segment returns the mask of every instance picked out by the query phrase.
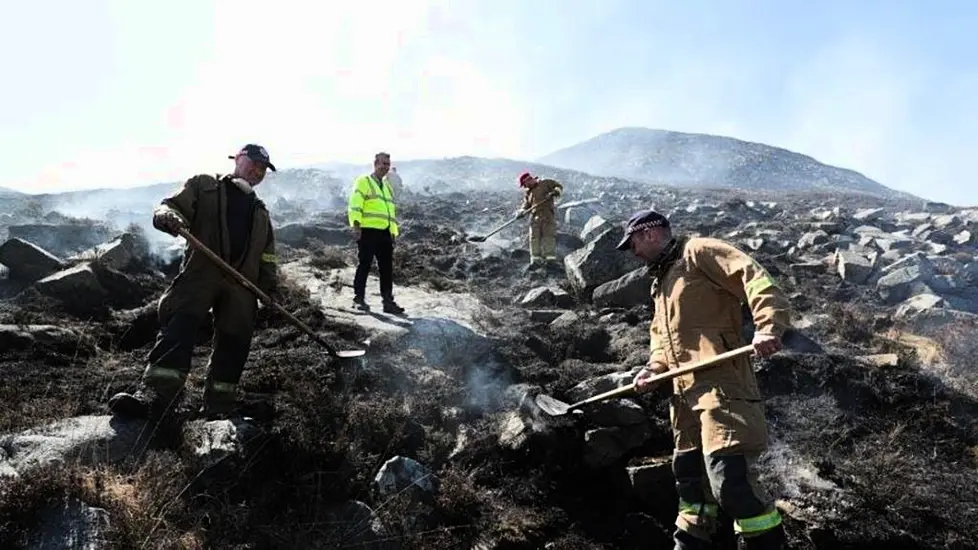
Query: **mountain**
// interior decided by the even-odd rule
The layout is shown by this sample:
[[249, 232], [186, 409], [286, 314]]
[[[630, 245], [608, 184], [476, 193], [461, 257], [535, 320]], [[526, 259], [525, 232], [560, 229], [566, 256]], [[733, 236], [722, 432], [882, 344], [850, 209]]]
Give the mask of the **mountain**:
[[[517, 178], [520, 173], [527, 170], [541, 177], [552, 177], [576, 189], [594, 188], [607, 183], [622, 182], [625, 178], [587, 173], [576, 170], [505, 158], [487, 158], [471, 156], [460, 156], [440, 159], [420, 159], [401, 161], [394, 160], [393, 164], [401, 175], [407, 187], [417, 191], [427, 190], [432, 193], [479, 191], [504, 192], [509, 191], [518, 192]], [[342, 180], [351, 182], [358, 175], [368, 172], [373, 168], [367, 164], [359, 165], [344, 163], [315, 164], [315, 168], [325, 170]]]
[[16, 198], [25, 196], [25, 194], [15, 190], [9, 189], [4, 187], [0, 187], [0, 198]]
[[613, 176], [639, 181], [681, 186], [734, 187], [744, 189], [845, 191], [871, 194], [886, 197], [918, 198], [889, 188], [855, 171], [824, 164], [808, 156], [770, 145], [745, 141], [730, 137], [633, 127], [613, 130], [572, 146], [551, 153], [536, 160], [541, 163], [600, 175]]

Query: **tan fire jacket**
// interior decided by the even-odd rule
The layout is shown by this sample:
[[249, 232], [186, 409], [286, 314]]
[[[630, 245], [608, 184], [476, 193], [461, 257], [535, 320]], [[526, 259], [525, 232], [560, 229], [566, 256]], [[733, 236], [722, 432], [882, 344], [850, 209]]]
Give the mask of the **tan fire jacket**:
[[[714, 238], [679, 239], [676, 258], [652, 284], [652, 295], [655, 311], [650, 328], [650, 358], [664, 363], [675, 369], [745, 345], [741, 333], [741, 304], [746, 303], [752, 311], [757, 332], [774, 334], [780, 337], [789, 326], [789, 301], [766, 270], [751, 257], [730, 244]], [[749, 358], [741, 356], [716, 367], [673, 379], [674, 391], [680, 394], [702, 384], [715, 388], [730, 398], [755, 400], [761, 397]]]
[[560, 196], [563, 191], [563, 186], [555, 180], [551, 179], [541, 179], [534, 187], [525, 189], [522, 209], [528, 210], [535, 205], [540, 205], [534, 211], [531, 218], [533, 220], [555, 220], [556, 216], [555, 209], [555, 199], [547, 196], [552, 192], [556, 192], [556, 196]]
[[[154, 211], [154, 226], [158, 227], [155, 221], [158, 214], [165, 209], [173, 211], [183, 219], [193, 235], [263, 291], [272, 293], [277, 287], [277, 261], [273, 229], [268, 211], [264, 203], [256, 197], [253, 206], [249, 244], [242, 258], [230, 258], [230, 248], [226, 214], [226, 190], [224, 185], [233, 183], [223, 181], [220, 175], [214, 176], [205, 174], [195, 176], [186, 181], [180, 190], [162, 200], [160, 205]], [[188, 246], [182, 271], [188, 273], [219, 270], [213, 261]]]

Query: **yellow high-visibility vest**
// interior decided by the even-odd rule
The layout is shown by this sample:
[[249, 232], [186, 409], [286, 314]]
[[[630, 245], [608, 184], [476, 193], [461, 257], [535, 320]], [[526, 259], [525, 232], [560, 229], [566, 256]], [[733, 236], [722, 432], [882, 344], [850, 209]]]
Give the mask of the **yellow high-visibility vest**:
[[396, 217], [396, 210], [390, 185], [377, 182], [372, 175], [368, 174], [359, 177], [355, 180], [353, 190], [350, 195], [348, 205], [348, 219], [351, 226], [356, 222], [360, 223], [361, 228], [382, 229], [389, 229], [392, 236], [397, 237], [399, 233]]

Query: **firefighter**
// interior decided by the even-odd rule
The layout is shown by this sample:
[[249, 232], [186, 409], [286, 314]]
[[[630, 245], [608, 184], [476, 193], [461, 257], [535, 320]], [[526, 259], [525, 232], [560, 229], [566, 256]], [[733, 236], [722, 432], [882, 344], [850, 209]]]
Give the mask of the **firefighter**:
[[[649, 264], [652, 281], [651, 290], [654, 312], [650, 327], [650, 360], [634, 379], [638, 391], [651, 391], [650, 377], [745, 345], [741, 336], [741, 303], [747, 303], [756, 327], [752, 341], [757, 356], [765, 357], [781, 349], [781, 337], [789, 325], [789, 301], [767, 271], [755, 260], [731, 244], [714, 238], [674, 236], [667, 218], [648, 209], [631, 216], [618, 250], [628, 250]], [[680, 501], [674, 536], [676, 550], [711, 548], [710, 539], [715, 530], [718, 506], [734, 519], [734, 526], [748, 549], [781, 549], [786, 542], [781, 517], [770, 494], [758, 483], [757, 457], [766, 450], [768, 437], [762, 399], [749, 358], [741, 356], [716, 367], [673, 379], [670, 414], [675, 445], [672, 466]]]
[[522, 204], [516, 215], [521, 218], [533, 210], [529, 228], [530, 260], [530, 266], [556, 261], [556, 225], [555, 198], [560, 197], [563, 191], [563, 186], [554, 179], [540, 179], [524, 171], [518, 178], [519, 186], [524, 189], [524, 196]]
[[375, 155], [373, 172], [356, 178], [348, 202], [348, 219], [358, 246], [359, 261], [354, 277], [354, 307], [368, 312], [369, 306], [365, 300], [366, 283], [374, 258], [378, 261], [379, 283], [384, 313], [402, 314], [405, 310], [395, 302], [393, 294], [393, 252], [396, 239], [399, 234], [393, 190], [387, 176], [391, 167], [391, 159], [389, 154], [382, 152]]
[[[237, 386], [250, 351], [258, 301], [251, 291], [224, 273], [212, 260], [188, 246], [179, 272], [164, 292], [158, 303], [160, 330], [136, 393], [117, 393], [108, 402], [113, 413], [127, 416], [158, 417], [173, 405], [182, 393], [191, 365], [192, 353], [200, 325], [212, 309], [214, 326], [213, 349], [209, 359], [202, 412], [208, 418], [227, 417], [235, 411]], [[228, 157], [235, 160], [234, 173], [227, 175], [196, 175], [185, 182], [179, 191], [163, 199], [152, 215], [155, 229], [174, 235], [181, 229], [187, 230], [264, 292], [274, 297], [277, 289], [277, 262], [273, 230], [267, 208], [253, 190], [263, 181], [267, 169], [276, 170], [265, 148], [249, 143], [235, 155]]]

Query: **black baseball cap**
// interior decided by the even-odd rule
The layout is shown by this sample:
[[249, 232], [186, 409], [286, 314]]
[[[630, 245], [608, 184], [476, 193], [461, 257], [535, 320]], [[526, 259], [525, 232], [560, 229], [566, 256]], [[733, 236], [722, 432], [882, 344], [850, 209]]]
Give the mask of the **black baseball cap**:
[[665, 228], [669, 228], [670, 224], [667, 218], [661, 214], [653, 210], [644, 210], [635, 213], [629, 219], [625, 228], [625, 233], [622, 239], [616, 247], [619, 250], [626, 250], [630, 248], [630, 239], [632, 234], [647, 229], [660, 227]]
[[[269, 155], [265, 148], [256, 144], [247, 144], [240, 150], [238, 154], [246, 154], [251, 160], [264, 163], [274, 172], [276, 171], [275, 166], [271, 163]], [[230, 155], [228, 159], [234, 159], [237, 155]]]

